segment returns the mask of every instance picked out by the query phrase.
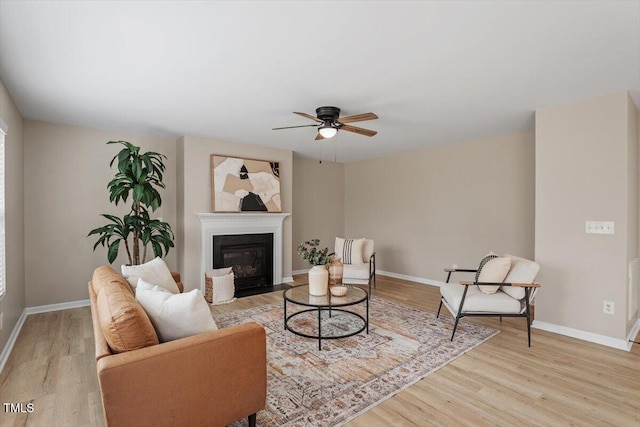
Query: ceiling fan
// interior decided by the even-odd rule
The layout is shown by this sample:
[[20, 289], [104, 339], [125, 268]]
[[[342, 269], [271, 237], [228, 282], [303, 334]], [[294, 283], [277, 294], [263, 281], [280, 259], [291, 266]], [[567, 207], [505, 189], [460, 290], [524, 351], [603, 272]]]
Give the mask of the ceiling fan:
[[319, 124], [294, 126], [273, 128], [273, 130], [277, 130], [306, 127], [318, 127], [318, 133], [315, 140], [320, 140], [330, 138], [336, 135], [339, 129], [371, 137], [377, 134], [378, 132], [347, 124], [355, 122], [377, 119], [379, 117], [372, 112], [340, 118], [340, 108], [329, 106], [324, 106], [316, 109], [316, 117], [306, 113], [298, 112], [294, 113], [312, 120]]

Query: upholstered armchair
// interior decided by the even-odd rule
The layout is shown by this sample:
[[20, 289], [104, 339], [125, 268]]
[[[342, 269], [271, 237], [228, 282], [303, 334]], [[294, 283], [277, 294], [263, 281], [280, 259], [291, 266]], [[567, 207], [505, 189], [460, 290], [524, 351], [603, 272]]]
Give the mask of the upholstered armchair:
[[372, 284], [375, 289], [376, 283], [376, 278], [375, 274], [376, 264], [376, 256], [373, 240], [364, 238], [358, 239], [345, 239], [337, 237], [335, 241], [335, 250], [334, 255], [344, 263], [342, 283], [352, 285], [364, 285], [368, 286], [369, 297], [372, 292]]
[[[477, 269], [446, 268], [447, 276], [447, 282], [440, 287], [441, 299], [437, 315], [438, 318], [443, 305], [447, 308], [455, 319], [451, 340], [453, 340], [459, 320], [463, 317], [470, 316], [482, 316], [503, 317], [525, 317], [527, 324], [528, 345], [531, 346], [531, 333], [530, 329], [531, 321], [530, 307], [541, 284], [533, 282], [539, 270], [539, 265], [535, 262], [515, 256], [506, 254], [501, 257], [491, 254], [484, 258]], [[452, 273], [476, 273], [475, 281], [462, 281], [458, 283], [449, 283]]]

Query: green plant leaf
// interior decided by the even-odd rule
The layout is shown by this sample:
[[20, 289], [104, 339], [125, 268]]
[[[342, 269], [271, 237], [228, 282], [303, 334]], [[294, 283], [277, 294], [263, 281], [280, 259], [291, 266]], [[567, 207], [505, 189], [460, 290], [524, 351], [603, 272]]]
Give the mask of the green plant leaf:
[[114, 262], [117, 257], [119, 249], [119, 247], [121, 239], [116, 239], [109, 245], [108, 252], [108, 260], [111, 265]]

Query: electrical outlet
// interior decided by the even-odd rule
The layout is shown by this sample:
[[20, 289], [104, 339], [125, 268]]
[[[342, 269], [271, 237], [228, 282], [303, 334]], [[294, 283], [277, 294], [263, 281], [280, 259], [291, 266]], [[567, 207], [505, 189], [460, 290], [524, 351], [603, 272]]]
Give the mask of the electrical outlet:
[[585, 233], [590, 234], [609, 234], [613, 235], [615, 231], [615, 225], [613, 221], [585, 221]]
[[3, 313], [0, 313], [0, 330], [4, 329], [3, 328]]
[[614, 315], [615, 309], [615, 303], [611, 301], [608, 301], [604, 300], [603, 303], [603, 313], [611, 315]]

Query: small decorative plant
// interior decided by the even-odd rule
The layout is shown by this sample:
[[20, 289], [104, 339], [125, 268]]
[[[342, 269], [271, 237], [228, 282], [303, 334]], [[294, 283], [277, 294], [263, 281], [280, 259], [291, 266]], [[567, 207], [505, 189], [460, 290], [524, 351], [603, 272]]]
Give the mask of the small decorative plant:
[[99, 244], [108, 248], [107, 255], [110, 264], [117, 258], [121, 243], [125, 248], [129, 263], [134, 266], [145, 262], [147, 253], [147, 247], [150, 246], [155, 256], [161, 257], [169, 252], [170, 247], [174, 247], [174, 235], [169, 224], [160, 220], [151, 218], [150, 213], [160, 207], [162, 200], [157, 188], [166, 188], [162, 181], [165, 168], [163, 161], [167, 156], [153, 152], [140, 153], [140, 148], [126, 141], [110, 141], [106, 144], [120, 144], [125, 147], [111, 160], [110, 167], [117, 161], [118, 170], [115, 176], [108, 184], [109, 196], [110, 201], [116, 205], [121, 201], [125, 204], [132, 197], [130, 212], [121, 218], [117, 216], [108, 214], [102, 214], [110, 223], [94, 229], [89, 232], [89, 236], [98, 235], [98, 239], [94, 246], [94, 251]]
[[328, 259], [328, 248], [318, 249], [319, 239], [311, 239], [313, 240], [306, 241], [300, 244], [297, 248], [297, 252], [302, 258], [304, 260], [315, 266], [327, 265]]

